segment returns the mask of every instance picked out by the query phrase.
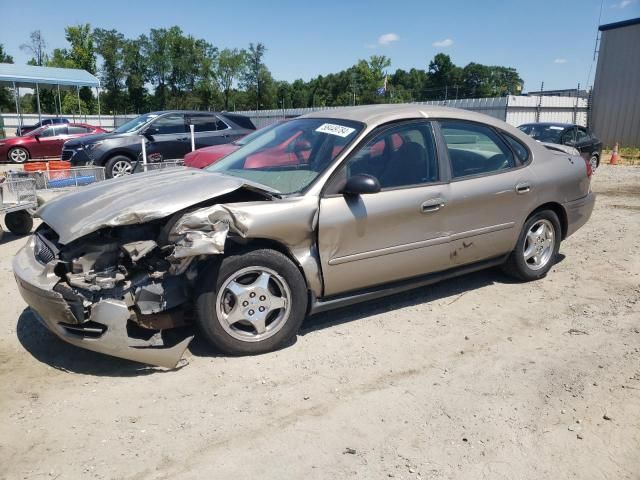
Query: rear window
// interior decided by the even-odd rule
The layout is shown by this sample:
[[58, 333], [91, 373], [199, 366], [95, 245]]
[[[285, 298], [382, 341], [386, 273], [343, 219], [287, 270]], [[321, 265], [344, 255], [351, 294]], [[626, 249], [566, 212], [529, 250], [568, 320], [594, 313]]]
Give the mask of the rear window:
[[516, 155], [518, 159], [522, 164], [526, 163], [529, 159], [529, 152], [526, 146], [518, 140], [510, 135], [503, 132], [503, 136], [509, 145]]

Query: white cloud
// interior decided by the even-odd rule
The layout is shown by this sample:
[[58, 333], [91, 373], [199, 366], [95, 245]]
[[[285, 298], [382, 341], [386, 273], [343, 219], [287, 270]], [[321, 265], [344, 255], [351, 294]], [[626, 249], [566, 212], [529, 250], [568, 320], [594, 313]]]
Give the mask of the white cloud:
[[553, 63], [558, 64], [563, 64], [567, 63], [567, 60], [564, 58], [558, 58], [554, 59]]
[[612, 5], [613, 8], [618, 8], [623, 9], [630, 5], [631, 5], [637, 1], [635, 0], [621, 0], [621, 1]]
[[452, 45], [453, 45], [454, 41], [452, 39], [448, 38], [442, 40], [433, 42], [432, 46], [433, 45], [435, 47], [448, 47]]
[[399, 40], [400, 38], [397, 34], [393, 33], [388, 33], [381, 35], [378, 39], [378, 44], [381, 45], [388, 45]]

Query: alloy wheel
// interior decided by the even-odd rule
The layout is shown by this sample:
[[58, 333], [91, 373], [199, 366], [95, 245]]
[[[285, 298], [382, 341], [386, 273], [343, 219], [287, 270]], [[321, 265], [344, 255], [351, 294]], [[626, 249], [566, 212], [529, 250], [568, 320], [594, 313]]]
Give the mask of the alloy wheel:
[[112, 178], [116, 178], [132, 174], [133, 168], [130, 162], [123, 160], [115, 162], [112, 168]]
[[532, 225], [526, 235], [523, 255], [525, 262], [530, 269], [535, 270], [539, 270], [545, 267], [550, 261], [554, 251], [555, 243], [555, 230], [553, 225], [548, 219], [540, 219]]
[[27, 151], [21, 148], [15, 148], [10, 151], [9, 156], [11, 161], [17, 163], [23, 163], [27, 161], [28, 159], [28, 155]]
[[256, 266], [241, 269], [226, 279], [219, 289], [216, 298], [216, 311], [218, 320], [225, 331], [235, 339], [247, 342], [259, 342], [275, 335], [285, 324], [290, 314], [291, 308], [291, 291], [284, 278], [274, 271], [265, 267]]

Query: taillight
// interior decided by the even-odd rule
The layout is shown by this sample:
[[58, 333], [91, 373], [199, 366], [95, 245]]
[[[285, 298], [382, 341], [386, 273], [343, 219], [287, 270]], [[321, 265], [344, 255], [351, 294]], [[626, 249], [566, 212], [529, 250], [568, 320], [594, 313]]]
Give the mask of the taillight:
[[582, 157], [584, 161], [586, 166], [586, 171], [588, 179], [589, 178], [591, 178], [593, 172], [592, 169], [591, 164], [589, 160]]

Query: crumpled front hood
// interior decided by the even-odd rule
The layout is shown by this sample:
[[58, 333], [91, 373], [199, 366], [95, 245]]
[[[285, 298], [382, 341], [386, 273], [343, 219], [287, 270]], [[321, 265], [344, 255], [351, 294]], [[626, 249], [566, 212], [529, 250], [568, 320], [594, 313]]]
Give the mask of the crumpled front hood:
[[170, 168], [157, 171], [137, 174], [122, 178], [103, 181], [67, 194], [45, 203], [35, 214], [45, 222], [58, 234], [60, 243], [65, 244], [105, 227], [138, 224], [165, 217], [193, 205], [231, 192], [243, 187], [268, 193], [275, 192], [262, 185], [235, 177], [188, 168]]

